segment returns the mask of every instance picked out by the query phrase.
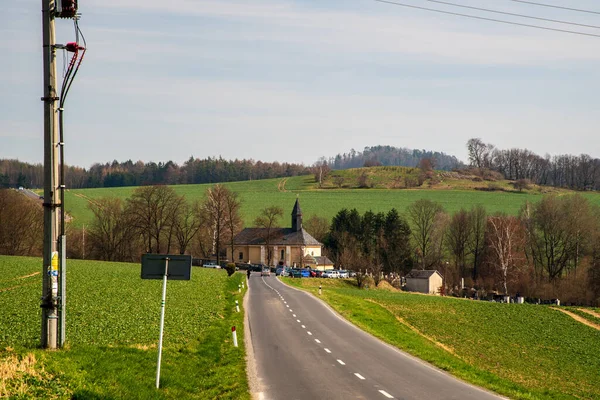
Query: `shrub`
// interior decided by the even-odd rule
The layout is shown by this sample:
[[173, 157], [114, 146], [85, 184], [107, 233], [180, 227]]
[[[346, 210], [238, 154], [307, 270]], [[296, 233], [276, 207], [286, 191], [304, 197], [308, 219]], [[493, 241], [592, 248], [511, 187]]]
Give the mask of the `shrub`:
[[226, 263], [225, 269], [227, 272], [228, 276], [230, 276], [234, 274], [236, 269], [236, 267], [234, 263], [228, 263], [227, 265]]

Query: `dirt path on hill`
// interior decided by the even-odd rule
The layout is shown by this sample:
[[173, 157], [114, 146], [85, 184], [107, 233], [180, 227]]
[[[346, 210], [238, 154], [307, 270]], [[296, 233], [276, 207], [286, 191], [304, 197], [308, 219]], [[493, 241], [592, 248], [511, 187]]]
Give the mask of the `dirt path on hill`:
[[77, 197], [81, 198], [85, 200], [90, 203], [95, 204], [93, 205], [99, 206], [99, 205], [95, 200], [84, 195], [79, 193], [77, 193], [73, 194]]
[[553, 309], [564, 313], [568, 315], [577, 321], [595, 329], [600, 330], [600, 325], [599, 325], [587, 320], [584, 318], [578, 315], [573, 313], [566, 310], [553, 307], [550, 307]]
[[595, 311], [583, 308], [578, 308], [578, 310], [586, 313], [597, 318], [600, 318], [600, 313], [595, 312]]
[[277, 188], [279, 192], [287, 192], [287, 189], [286, 191], [285, 186], [287, 182], [288, 178], [283, 178], [283, 179], [279, 181], [278, 186]]

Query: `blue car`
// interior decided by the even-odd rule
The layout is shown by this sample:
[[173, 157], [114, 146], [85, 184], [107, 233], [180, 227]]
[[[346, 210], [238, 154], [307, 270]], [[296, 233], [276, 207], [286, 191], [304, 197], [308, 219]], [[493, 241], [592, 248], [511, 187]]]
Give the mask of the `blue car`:
[[301, 272], [302, 277], [310, 277], [310, 270], [306, 269], [302, 269]]

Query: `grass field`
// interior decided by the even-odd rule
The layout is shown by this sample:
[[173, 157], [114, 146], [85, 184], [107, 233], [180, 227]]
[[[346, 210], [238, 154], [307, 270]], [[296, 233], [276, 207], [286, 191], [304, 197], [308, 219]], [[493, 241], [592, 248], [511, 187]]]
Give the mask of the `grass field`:
[[4, 305], [0, 320], [0, 398], [147, 399], [197, 398], [202, 399], [249, 399], [244, 356], [244, 342], [240, 339], [240, 347], [234, 348], [231, 342], [231, 326], [237, 326], [238, 336], [243, 337], [243, 313], [235, 313], [235, 299], [242, 300], [237, 288], [244, 276], [238, 273], [229, 278], [224, 270], [193, 268], [191, 281], [169, 281], [167, 294], [161, 387], [158, 391], [154, 388], [158, 339], [162, 280], [140, 280], [140, 265], [132, 264], [69, 260], [68, 265], [67, 341], [66, 350], [51, 352], [39, 350], [41, 316], [39, 302], [41, 291], [41, 259], [0, 256], [0, 300]]
[[359, 290], [348, 282], [323, 279], [296, 279], [282, 278], [288, 283], [316, 293], [318, 285], [323, 284], [323, 299], [349, 320], [374, 335], [465, 380], [516, 399], [600, 399], [600, 331], [581, 324], [564, 314], [545, 306], [494, 303], [378, 290]]
[[[284, 210], [283, 224], [289, 224], [289, 218], [296, 196], [299, 196], [305, 220], [314, 215], [324, 217], [330, 220], [342, 208], [356, 208], [361, 214], [369, 210], [376, 212], [387, 212], [394, 207], [402, 214], [407, 207], [418, 199], [425, 198], [441, 203], [448, 212], [453, 213], [462, 208], [470, 208], [475, 205], [483, 205], [490, 213], [503, 212], [515, 215], [526, 201], [536, 202], [543, 196], [537, 192], [522, 193], [514, 192], [490, 192], [469, 190], [403, 189], [317, 189], [312, 175], [287, 178], [229, 183], [223, 184], [238, 193], [242, 202], [241, 212], [246, 226], [250, 226], [262, 208], [271, 205], [281, 206]], [[77, 226], [90, 223], [92, 216], [87, 206], [90, 199], [105, 197], [118, 197], [124, 199], [130, 196], [135, 187], [111, 188], [71, 190], [66, 193], [66, 210], [74, 217], [73, 224]], [[173, 187], [178, 194], [183, 195], [190, 201], [203, 198], [205, 190], [212, 185], [177, 185]], [[592, 203], [600, 205], [600, 193], [583, 193]]]

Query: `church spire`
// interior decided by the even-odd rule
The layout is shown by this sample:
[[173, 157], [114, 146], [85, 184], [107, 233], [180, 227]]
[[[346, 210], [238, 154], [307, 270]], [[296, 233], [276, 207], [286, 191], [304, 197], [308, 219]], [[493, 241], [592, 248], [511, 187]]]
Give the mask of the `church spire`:
[[302, 230], [302, 212], [300, 206], [298, 196], [297, 198], [294, 207], [292, 211], [292, 230], [297, 232]]

